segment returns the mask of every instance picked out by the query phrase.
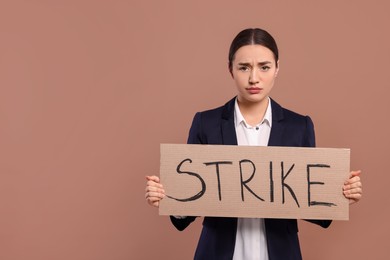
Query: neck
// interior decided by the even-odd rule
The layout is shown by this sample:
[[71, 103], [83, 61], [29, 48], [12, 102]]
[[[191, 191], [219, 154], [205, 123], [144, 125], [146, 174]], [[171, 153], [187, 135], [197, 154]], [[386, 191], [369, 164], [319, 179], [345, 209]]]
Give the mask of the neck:
[[240, 110], [241, 113], [245, 119], [246, 122], [251, 125], [254, 126], [260, 123], [264, 117], [266, 111], [268, 106], [269, 98], [267, 97], [260, 101], [261, 102], [256, 102], [242, 101], [238, 98], [238, 103]]

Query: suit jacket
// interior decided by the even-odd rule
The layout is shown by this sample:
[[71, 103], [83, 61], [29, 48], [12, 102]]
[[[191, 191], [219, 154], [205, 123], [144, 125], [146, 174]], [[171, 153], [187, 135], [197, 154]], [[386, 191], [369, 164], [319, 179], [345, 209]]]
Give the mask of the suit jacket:
[[[215, 109], [196, 113], [189, 133], [188, 144], [194, 144], [237, 145], [237, 141], [234, 120], [234, 111], [235, 97], [223, 106]], [[272, 126], [268, 146], [315, 147], [314, 127], [311, 119], [307, 116], [303, 116], [283, 108], [271, 99], [272, 115]], [[211, 217], [205, 217], [203, 223], [203, 227], [194, 258], [203, 260], [232, 259], [234, 251], [237, 226], [237, 218]], [[293, 219], [265, 219], [265, 226], [269, 259], [272, 260], [290, 260], [302, 259], [299, 245], [298, 234], [297, 220]], [[171, 221], [178, 230], [184, 230], [189, 224], [195, 220], [195, 217], [187, 217], [183, 219], [178, 219], [171, 216]], [[328, 220], [307, 220], [326, 228], [332, 223]]]

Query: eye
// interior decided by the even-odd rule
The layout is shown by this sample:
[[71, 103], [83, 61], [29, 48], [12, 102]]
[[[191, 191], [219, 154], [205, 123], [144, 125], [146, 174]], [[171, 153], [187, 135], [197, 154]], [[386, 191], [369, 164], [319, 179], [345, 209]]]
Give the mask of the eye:
[[244, 72], [245, 72], [250, 70], [251, 69], [247, 66], [242, 66], [237, 69]]
[[262, 71], [267, 71], [271, 68], [268, 66], [261, 66], [260, 69]]

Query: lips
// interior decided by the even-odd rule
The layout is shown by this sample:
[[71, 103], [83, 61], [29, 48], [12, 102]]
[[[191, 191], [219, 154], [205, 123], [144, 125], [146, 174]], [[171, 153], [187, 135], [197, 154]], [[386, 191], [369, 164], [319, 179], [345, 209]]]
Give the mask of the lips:
[[257, 94], [261, 92], [262, 88], [254, 87], [249, 87], [251, 88], [246, 88], [247, 91], [251, 94]]

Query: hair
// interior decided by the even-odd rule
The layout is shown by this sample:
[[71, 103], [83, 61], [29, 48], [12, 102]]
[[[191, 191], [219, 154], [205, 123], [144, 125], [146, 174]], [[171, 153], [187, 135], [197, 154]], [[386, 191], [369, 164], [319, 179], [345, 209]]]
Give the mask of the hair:
[[277, 62], [279, 58], [278, 48], [275, 40], [268, 32], [262, 29], [256, 28], [250, 28], [244, 30], [237, 34], [237, 35], [233, 40], [230, 46], [229, 54], [228, 58], [229, 64], [228, 63], [230, 72], [232, 71], [232, 63], [234, 59], [235, 54], [239, 48], [248, 45], [261, 45], [269, 49], [273, 52], [274, 58], [275, 58], [276, 66], [278, 66]]

